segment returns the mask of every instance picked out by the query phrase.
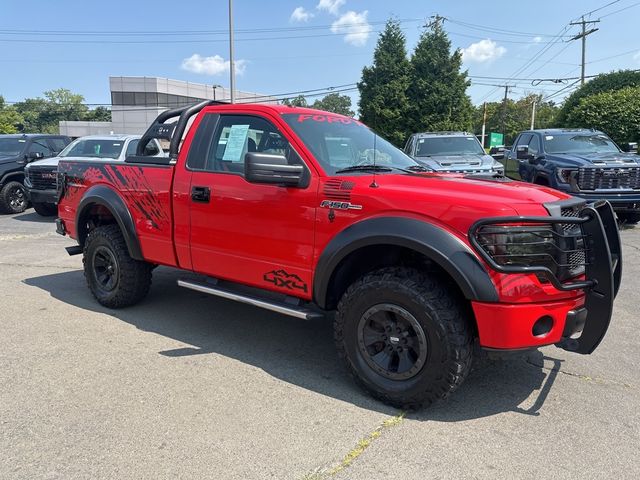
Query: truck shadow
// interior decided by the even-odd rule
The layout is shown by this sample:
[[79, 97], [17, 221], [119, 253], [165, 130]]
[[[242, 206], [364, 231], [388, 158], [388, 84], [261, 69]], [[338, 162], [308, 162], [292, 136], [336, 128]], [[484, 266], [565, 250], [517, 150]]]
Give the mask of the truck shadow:
[[38, 223], [48, 223], [52, 224], [55, 222], [56, 216], [51, 216], [45, 217], [40, 215], [34, 211], [27, 211], [12, 217], [16, 220], [21, 221], [35, 222]]
[[[183, 272], [159, 267], [154, 273], [154, 281], [149, 297], [140, 304], [123, 310], [110, 310], [101, 306], [93, 299], [86, 286], [82, 271], [70, 271], [25, 279], [23, 283], [48, 291], [53, 298], [76, 307], [104, 314], [132, 325], [143, 331], [155, 333], [190, 346], [160, 351], [160, 355], [177, 359], [185, 356], [218, 354], [255, 366], [283, 381], [368, 409], [394, 415], [398, 411], [386, 406], [363, 393], [347, 375], [334, 350], [331, 321], [303, 321], [181, 288], [176, 285], [177, 279], [186, 276]], [[525, 356], [498, 360], [480, 360], [463, 385], [448, 401], [421, 412], [410, 413], [411, 418], [423, 420], [458, 421], [484, 417], [506, 412], [536, 415], [542, 406], [556, 378], [559, 362], [553, 359], [557, 365], [548, 373], [541, 368], [543, 357], [542, 352], [534, 351]]]

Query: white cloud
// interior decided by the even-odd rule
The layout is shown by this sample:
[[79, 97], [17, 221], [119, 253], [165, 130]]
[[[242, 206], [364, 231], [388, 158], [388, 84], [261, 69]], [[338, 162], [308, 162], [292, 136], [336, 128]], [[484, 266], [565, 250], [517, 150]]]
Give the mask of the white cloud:
[[293, 11], [290, 17], [290, 22], [306, 22], [310, 20], [314, 15], [310, 12], [306, 11], [303, 6], [299, 6]]
[[[193, 54], [192, 56], [183, 60], [181, 66], [182, 69], [195, 73], [216, 76], [230, 71], [230, 62], [219, 55], [204, 57], [198, 54]], [[235, 73], [238, 75], [243, 75], [246, 68], [246, 60], [235, 60]]]
[[495, 42], [489, 39], [485, 39], [472, 44], [469, 47], [462, 49], [462, 55], [463, 61], [479, 63], [491, 62], [503, 56], [507, 51], [505, 47], [500, 46]]
[[359, 13], [353, 11], [349, 11], [344, 14], [334, 22], [331, 27], [331, 31], [336, 34], [345, 34], [344, 41], [354, 46], [364, 46], [370, 35], [372, 30], [371, 25], [367, 22], [368, 11], [364, 11]]
[[319, 10], [324, 10], [328, 12], [333, 15], [339, 15], [339, 8], [345, 4], [346, 0], [320, 0], [316, 7]]
[[542, 37], [538, 36], [537, 36], [533, 38], [533, 42], [535, 43], [539, 43], [542, 42]]

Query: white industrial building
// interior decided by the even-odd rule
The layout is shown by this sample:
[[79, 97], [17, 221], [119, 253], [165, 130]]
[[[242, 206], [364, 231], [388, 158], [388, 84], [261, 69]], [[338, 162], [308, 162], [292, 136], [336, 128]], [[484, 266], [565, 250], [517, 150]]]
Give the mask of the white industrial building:
[[[230, 90], [219, 85], [209, 85], [156, 77], [120, 77], [109, 77], [112, 121], [108, 122], [66, 121], [59, 121], [60, 133], [75, 138], [86, 135], [95, 134], [142, 134], [159, 114], [168, 109], [191, 104], [206, 100], [217, 100], [228, 101], [230, 97]], [[250, 92], [246, 92], [235, 90], [236, 103], [248, 102], [277, 103], [276, 97]]]

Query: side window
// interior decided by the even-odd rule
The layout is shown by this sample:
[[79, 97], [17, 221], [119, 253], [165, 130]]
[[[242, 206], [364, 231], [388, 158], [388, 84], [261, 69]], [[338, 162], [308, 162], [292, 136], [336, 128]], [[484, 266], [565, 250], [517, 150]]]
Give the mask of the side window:
[[531, 134], [522, 134], [518, 139], [516, 144], [516, 148], [522, 146], [527, 146], [532, 136]]
[[208, 146], [204, 163], [201, 168], [205, 171], [243, 174], [245, 157], [247, 153], [256, 152], [280, 155], [285, 156], [290, 164], [302, 164], [301, 160], [297, 153], [293, 150], [286, 139], [273, 124], [260, 117], [245, 115], [221, 115]]
[[406, 154], [411, 156], [413, 153], [414, 137], [412, 136], [408, 140], [404, 150]]
[[29, 148], [29, 153], [33, 153], [37, 152], [41, 153], [45, 157], [49, 157], [53, 156], [53, 153], [49, 147], [47, 143], [46, 139], [35, 139]]
[[540, 143], [539, 139], [537, 135], [533, 135], [529, 143], [529, 154], [536, 156], [539, 154], [540, 150]]
[[56, 155], [66, 147], [67, 143], [64, 139], [60, 138], [49, 138], [48, 142], [51, 148]]
[[135, 155], [136, 151], [139, 141], [138, 139], [134, 139], [136, 140], [131, 140], [128, 145], [125, 153], [125, 157], [127, 157]]

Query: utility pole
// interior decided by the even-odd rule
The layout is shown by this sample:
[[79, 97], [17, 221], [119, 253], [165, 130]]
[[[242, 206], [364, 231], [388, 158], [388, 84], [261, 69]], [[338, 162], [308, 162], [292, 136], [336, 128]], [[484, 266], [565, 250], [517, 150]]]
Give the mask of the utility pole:
[[514, 86], [506, 84], [502, 86], [505, 90], [503, 103], [502, 122], [502, 127], [503, 141], [506, 145], [506, 124], [507, 108], [507, 104], [509, 89], [513, 87]]
[[481, 137], [483, 149], [485, 147], [486, 127], [487, 107], [487, 105], [485, 101], [483, 104], [483, 117], [482, 130]]
[[582, 47], [581, 74], [581, 85], [584, 85], [585, 79], [586, 50], [586, 37], [591, 34], [599, 30], [598, 28], [592, 28], [588, 30], [586, 28], [587, 24], [592, 24], [599, 23], [601, 20], [593, 20], [585, 21], [584, 16], [582, 16], [581, 21], [577, 22], [571, 22], [570, 25], [581, 25], [582, 31], [581, 33], [571, 38], [570, 41], [581, 39]]
[[230, 66], [230, 101], [232, 104], [235, 103], [235, 80], [234, 57], [234, 52], [233, 19], [233, 0], [229, 0], [229, 44], [230, 60], [229, 58]]
[[536, 108], [537, 100], [534, 100], [532, 104], [531, 126], [530, 129], [533, 130], [534, 130], [535, 126], [535, 120]]

